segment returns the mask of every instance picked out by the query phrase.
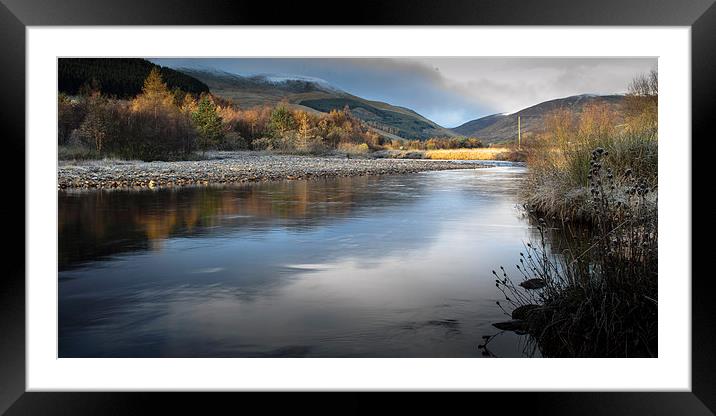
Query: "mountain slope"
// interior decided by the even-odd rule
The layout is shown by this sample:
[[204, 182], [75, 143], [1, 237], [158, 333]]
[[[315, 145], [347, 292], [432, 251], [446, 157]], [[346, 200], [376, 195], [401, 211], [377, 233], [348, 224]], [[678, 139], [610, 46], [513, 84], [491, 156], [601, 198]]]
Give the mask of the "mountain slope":
[[170, 89], [178, 88], [183, 91], [198, 94], [209, 91], [209, 87], [200, 81], [184, 73], [168, 68], [156, 65], [144, 59], [136, 58], [58, 58], [58, 91], [72, 95], [77, 94], [82, 86], [96, 81], [103, 94], [125, 98], [131, 98], [140, 93], [145, 80], [152, 68], [158, 68], [164, 80]]
[[407, 139], [426, 139], [432, 137], [443, 137], [456, 135], [450, 130], [442, 127], [409, 109], [382, 102], [367, 100], [342, 91], [320, 80], [302, 77], [295, 78], [262, 76], [241, 76], [224, 72], [179, 68], [179, 70], [207, 84], [213, 94], [232, 100], [244, 108], [265, 105], [275, 105], [281, 102], [287, 102], [291, 107], [303, 109], [308, 111], [329, 112], [334, 109], [340, 110], [347, 106], [353, 114], [387, 137], [399, 137]]
[[459, 126], [452, 129], [455, 132], [461, 135], [466, 136], [476, 136], [478, 132], [482, 130], [487, 128], [507, 116], [507, 114], [500, 113], [502, 114], [496, 114], [490, 115], [477, 119], [469, 121]]
[[623, 96], [617, 95], [609, 95], [601, 96], [584, 94], [546, 101], [511, 114], [496, 114], [470, 121], [452, 129], [458, 135], [477, 137], [488, 143], [494, 143], [515, 140], [517, 135], [518, 116], [520, 116], [522, 134], [538, 133], [544, 129], [544, 117], [551, 111], [562, 108], [570, 110], [576, 113], [581, 112], [585, 105], [601, 102], [611, 106], [618, 112], [623, 102]]

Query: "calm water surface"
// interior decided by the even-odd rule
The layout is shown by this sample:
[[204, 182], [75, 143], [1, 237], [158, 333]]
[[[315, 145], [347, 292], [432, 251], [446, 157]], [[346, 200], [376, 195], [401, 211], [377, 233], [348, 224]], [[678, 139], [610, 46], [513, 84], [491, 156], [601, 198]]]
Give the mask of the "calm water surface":
[[[516, 190], [525, 168], [505, 166], [484, 169], [430, 172], [408, 175], [345, 178], [151, 191], [59, 192], [59, 356], [69, 357], [481, 357], [482, 336], [498, 333], [490, 324], [506, 318], [494, 302], [500, 298], [490, 271], [515, 264], [530, 235], [530, 227], [516, 206]], [[490, 351], [500, 357], [526, 356], [524, 338], [506, 332], [490, 342]]]

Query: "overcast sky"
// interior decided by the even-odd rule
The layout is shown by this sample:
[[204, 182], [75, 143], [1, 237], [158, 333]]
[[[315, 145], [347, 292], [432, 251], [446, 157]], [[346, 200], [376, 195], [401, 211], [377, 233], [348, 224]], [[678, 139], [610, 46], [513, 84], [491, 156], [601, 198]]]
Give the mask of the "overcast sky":
[[632, 78], [657, 67], [657, 58], [524, 58], [480, 57], [435, 58], [418, 57], [412, 58], [197, 58], [150, 59], [155, 63], [176, 68], [194, 68], [215, 69], [243, 75], [264, 74], [278, 76], [298, 76], [318, 78], [349, 93], [365, 98], [410, 108], [445, 127], [454, 127], [470, 120], [496, 113], [510, 113], [547, 100], [580, 94], [609, 94], [625, 92]]

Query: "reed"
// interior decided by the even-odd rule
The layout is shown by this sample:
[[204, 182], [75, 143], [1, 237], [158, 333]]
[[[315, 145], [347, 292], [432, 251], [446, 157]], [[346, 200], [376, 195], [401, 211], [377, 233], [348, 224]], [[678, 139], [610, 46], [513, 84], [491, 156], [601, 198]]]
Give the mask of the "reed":
[[527, 243], [516, 267], [517, 273], [514, 278], [501, 266], [500, 272], [493, 271], [496, 286], [504, 296], [504, 303], [496, 302], [506, 314], [524, 324], [520, 329], [530, 334], [545, 357], [657, 357], [657, 282], [658, 234], [656, 204], [656, 186], [649, 184], [649, 180], [635, 175], [633, 170], [616, 171], [614, 166], [619, 166], [618, 158], [601, 147], [591, 152], [586, 178], [589, 191], [585, 204], [589, 205], [592, 220], [587, 228], [564, 217], [546, 219], [527, 204], [527, 214], [536, 219], [537, 240]]

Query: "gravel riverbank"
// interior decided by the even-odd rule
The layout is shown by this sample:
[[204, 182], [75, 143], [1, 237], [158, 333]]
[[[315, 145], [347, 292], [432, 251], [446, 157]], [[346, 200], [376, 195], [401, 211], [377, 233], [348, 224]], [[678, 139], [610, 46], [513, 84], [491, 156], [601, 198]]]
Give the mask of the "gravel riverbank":
[[481, 165], [446, 161], [379, 159], [360, 159], [341, 157], [322, 157], [266, 154], [255, 152], [217, 152], [209, 155], [208, 159], [197, 161], [153, 162], [106, 160], [72, 161], [60, 161], [58, 168], [58, 188], [111, 188], [150, 187], [235, 183], [261, 181], [331, 177], [413, 173], [422, 171], [476, 168]]

